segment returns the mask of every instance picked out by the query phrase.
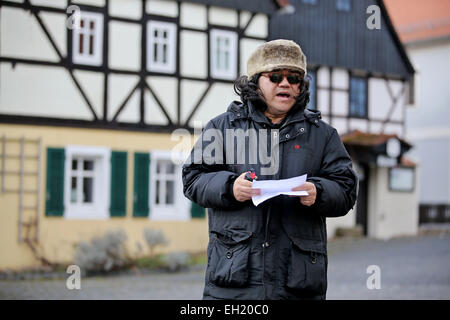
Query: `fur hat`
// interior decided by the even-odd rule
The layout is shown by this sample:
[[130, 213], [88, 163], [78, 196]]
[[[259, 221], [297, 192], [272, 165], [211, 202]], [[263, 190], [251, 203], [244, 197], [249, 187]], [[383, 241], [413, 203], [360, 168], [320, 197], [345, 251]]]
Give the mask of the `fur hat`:
[[289, 40], [280, 39], [276, 40], [270, 41], [259, 46], [251, 56], [248, 61], [247, 66], [247, 74], [249, 78], [259, 73], [272, 71], [276, 69], [287, 69], [301, 71], [306, 75], [306, 57], [303, 53], [299, 45]]

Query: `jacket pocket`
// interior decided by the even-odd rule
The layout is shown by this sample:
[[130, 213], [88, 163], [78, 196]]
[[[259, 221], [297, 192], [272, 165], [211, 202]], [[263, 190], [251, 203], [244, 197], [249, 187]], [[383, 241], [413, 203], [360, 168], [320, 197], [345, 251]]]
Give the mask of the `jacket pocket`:
[[241, 287], [247, 284], [249, 275], [248, 270], [249, 270], [248, 265], [250, 249], [250, 244], [249, 244], [252, 233], [245, 230], [223, 229], [219, 231], [212, 231], [215, 236], [210, 258], [210, 269], [209, 280], [217, 286], [228, 287]]
[[323, 248], [323, 244], [310, 240], [291, 237], [292, 244], [291, 249], [288, 267], [287, 282], [286, 284], [288, 288], [301, 291], [305, 293], [318, 295], [326, 293], [327, 285], [327, 258], [325, 249]]

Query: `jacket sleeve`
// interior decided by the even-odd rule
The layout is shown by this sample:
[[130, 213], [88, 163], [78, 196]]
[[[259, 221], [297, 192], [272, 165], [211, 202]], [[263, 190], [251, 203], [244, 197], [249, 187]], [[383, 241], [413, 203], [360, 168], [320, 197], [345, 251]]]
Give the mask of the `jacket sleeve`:
[[[232, 185], [237, 177], [236, 173], [226, 170], [225, 159], [223, 152], [223, 137], [220, 130], [216, 129], [211, 120], [206, 126], [191, 152], [191, 155], [183, 166], [182, 175], [184, 196], [205, 208], [221, 208], [225, 209], [235, 207], [241, 204], [234, 197], [232, 193]], [[204, 139], [206, 130], [212, 130], [214, 138], [209, 142], [210, 137]], [[211, 147], [213, 143], [214, 148]]]
[[307, 178], [308, 181], [314, 183], [318, 192], [318, 196], [313, 207], [318, 214], [328, 217], [336, 217], [346, 215], [353, 207], [356, 201], [358, 180], [356, 175], [352, 168], [352, 162], [336, 130], [334, 129], [326, 144], [320, 170], [318, 176]]

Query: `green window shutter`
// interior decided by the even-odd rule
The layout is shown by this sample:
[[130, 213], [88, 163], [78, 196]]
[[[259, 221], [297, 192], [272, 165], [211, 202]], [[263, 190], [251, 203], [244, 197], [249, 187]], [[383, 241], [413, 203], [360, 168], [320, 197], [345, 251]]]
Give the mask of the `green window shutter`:
[[46, 216], [62, 216], [64, 212], [64, 178], [65, 156], [65, 150], [62, 148], [47, 148], [47, 161], [46, 184], [46, 205], [45, 212]]
[[150, 157], [148, 153], [134, 153], [134, 183], [133, 216], [138, 217], [147, 217], [149, 214], [149, 181], [150, 177], [149, 172], [150, 161]]
[[204, 218], [205, 216], [205, 208], [204, 208], [200, 206], [194, 202], [191, 201], [191, 217], [194, 218]]
[[127, 152], [112, 151], [111, 156], [111, 186], [110, 190], [111, 194], [110, 199], [110, 215], [113, 217], [122, 217], [126, 215], [126, 200], [127, 178]]

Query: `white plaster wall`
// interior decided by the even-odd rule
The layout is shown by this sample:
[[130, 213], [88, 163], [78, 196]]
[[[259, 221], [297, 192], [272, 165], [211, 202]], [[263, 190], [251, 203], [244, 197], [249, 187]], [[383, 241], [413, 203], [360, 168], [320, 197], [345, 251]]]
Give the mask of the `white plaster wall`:
[[211, 24], [218, 25], [228, 26], [233, 27], [237, 27], [238, 25], [238, 15], [236, 10], [217, 7], [211, 6], [209, 12], [209, 21]]
[[319, 68], [316, 74], [317, 74], [317, 83], [318, 87], [324, 87], [328, 88], [330, 84], [330, 75], [329, 68], [325, 67], [320, 67], [322, 68]]
[[168, 121], [164, 114], [153, 97], [150, 93], [149, 90], [145, 90], [144, 97], [144, 99], [146, 107], [144, 116], [144, 120], [146, 124], [168, 125]]
[[359, 130], [363, 132], [367, 132], [368, 130], [368, 121], [364, 119], [359, 119], [351, 118], [349, 121], [349, 130], [351, 131], [355, 130]]
[[147, 77], [147, 82], [154, 92], [155, 94], [174, 123], [177, 122], [177, 87], [178, 89], [177, 79], [172, 77]]
[[[132, 90], [137, 84], [139, 80], [138, 76], [128, 75], [110, 74], [108, 81], [109, 85], [108, 90], [108, 119], [111, 120], [118, 110], [120, 106]], [[130, 121], [138, 119], [134, 111], [130, 112], [128, 109], [136, 109], [138, 105], [138, 102], [134, 96], [133, 96], [127, 104], [121, 113], [121, 118], [118, 118], [123, 120]]]
[[257, 14], [253, 19], [245, 32], [245, 36], [250, 36], [266, 38], [268, 35], [268, 19], [267, 15], [263, 14]]
[[251, 55], [256, 49], [258, 46], [264, 43], [264, 41], [262, 41], [251, 39], [246, 39], [244, 38], [240, 40], [240, 53], [241, 53], [239, 58], [240, 60], [240, 75], [248, 74], [247, 73], [247, 62]]
[[241, 11], [240, 16], [240, 28], [244, 28], [250, 19], [252, 15], [252, 13], [248, 11]]
[[399, 138], [403, 138], [403, 126], [400, 124], [388, 123], [385, 125], [384, 132], [386, 134], [396, 134]]
[[180, 67], [182, 76], [205, 78], [207, 77], [207, 57], [208, 53], [207, 38], [207, 34], [202, 32], [198, 32], [186, 31], [184, 30], [180, 32], [180, 44], [181, 56]]
[[159, 15], [171, 17], [177, 17], [179, 13], [178, 10], [178, 6], [176, 1], [166, 0], [146, 0], [146, 12], [149, 14]]
[[40, 12], [40, 17], [45, 25], [46, 25], [47, 29], [51, 35], [59, 51], [63, 57], [67, 55], [67, 34], [68, 30], [66, 26], [67, 16], [58, 13], [46, 12]]
[[347, 90], [349, 87], [349, 75], [347, 70], [345, 69], [335, 68], [337, 69], [333, 69], [332, 76], [332, 80], [333, 88], [337, 88]]
[[[417, 187], [421, 183], [416, 183], [416, 189], [412, 192], [397, 192], [389, 191], [389, 184], [388, 168], [371, 169], [371, 178], [369, 189], [377, 190], [370, 195], [374, 197], [369, 197], [369, 203], [371, 203], [369, 214], [369, 237], [381, 239], [388, 239], [393, 237], [409, 235], [416, 235], [418, 231], [418, 192]], [[372, 175], [375, 170], [377, 171], [376, 175]]]
[[368, 115], [370, 119], [385, 120], [388, 114], [391, 104], [391, 99], [387, 88], [385, 79], [375, 78], [370, 78], [368, 81]]
[[329, 99], [330, 91], [325, 89], [318, 89], [317, 92], [317, 109], [324, 115], [330, 115]]
[[[58, 62], [59, 58], [35, 17], [22, 9], [18, 8], [2, 7], [0, 11], [0, 28], [1, 32], [0, 43], [0, 55], [17, 58], [37, 59], [38, 60]], [[67, 30], [65, 26], [65, 20], [59, 19], [53, 15], [49, 25], [46, 26], [50, 29], [60, 29], [56, 33], [61, 40], [60, 32]]]
[[74, 76], [82, 87], [98, 117], [103, 119], [103, 98], [104, 78], [104, 74], [99, 72], [95, 72], [80, 70], [74, 70], [73, 72]]
[[203, 94], [206, 89], [208, 84], [204, 81], [200, 81], [182, 80], [180, 86], [181, 84], [181, 120], [183, 124], [186, 121], [193, 109]]
[[142, 8], [141, 1], [119, 0], [109, 0], [109, 7], [110, 15], [118, 17], [122, 17], [134, 19], [140, 19], [142, 15]]
[[109, 31], [109, 64], [111, 68], [136, 71], [140, 70], [141, 60], [141, 27], [138, 25], [114, 21], [109, 23], [110, 30]]
[[92, 114], [84, 100], [66, 70], [55, 67], [17, 64], [13, 70], [10, 63], [1, 63], [0, 94], [0, 113], [32, 116], [53, 117], [93, 120]]
[[[82, 4], [96, 6], [104, 6], [105, 4], [105, 0], [73, 0], [72, 3], [75, 4]], [[50, 1], [54, 2], [55, 1], [49, 0], [46, 1], [50, 2]], [[40, 0], [38, 1], [42, 1], [44, 0]]]
[[194, 121], [199, 121], [203, 124], [206, 124], [209, 120], [226, 111], [229, 106], [233, 100], [239, 100], [239, 98], [234, 92], [232, 84], [220, 83], [214, 83], [211, 88], [200, 107], [196, 112], [190, 123], [192, 125]]
[[333, 120], [332, 126], [338, 131], [339, 135], [345, 134], [348, 130], [347, 122], [348, 120], [344, 118], [340, 118], [335, 117]]
[[207, 28], [207, 13], [206, 6], [199, 4], [195, 4], [183, 2], [180, 7], [180, 24], [182, 27], [186, 27], [204, 30]]
[[370, 122], [369, 131], [371, 133], [379, 134], [382, 133], [382, 129], [383, 125], [381, 122], [372, 122], [374, 121]]
[[[67, 0], [56, 0], [58, 1], [52, 0], [30, 0], [30, 3], [34, 5], [39, 5], [51, 7], [62, 8], [66, 8], [67, 6]], [[17, 2], [24, 2], [22, 1], [14, 1]], [[75, 2], [77, 1], [72, 1]]]
[[332, 110], [333, 115], [347, 116], [348, 115], [349, 105], [348, 107], [349, 101], [349, 97], [347, 92], [333, 90], [332, 93], [332, 101], [333, 105]]

